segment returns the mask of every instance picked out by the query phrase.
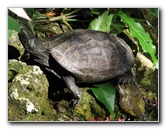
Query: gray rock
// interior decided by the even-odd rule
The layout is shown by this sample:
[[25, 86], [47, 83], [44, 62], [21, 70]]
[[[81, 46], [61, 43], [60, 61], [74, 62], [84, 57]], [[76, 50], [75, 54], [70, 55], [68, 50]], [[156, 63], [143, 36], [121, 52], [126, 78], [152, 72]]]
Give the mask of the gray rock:
[[[11, 70], [11, 69], [16, 71], [17, 73], [13, 78], [11, 82], [9, 82], [8, 89], [8, 107], [9, 113], [8, 115], [9, 121], [25, 121], [29, 119], [29, 115], [28, 114], [30, 113], [34, 115], [30, 120], [35, 120], [40, 119], [39, 115], [41, 115], [44, 110], [48, 107], [50, 109], [51, 107], [48, 100], [47, 101], [48, 91], [48, 83], [47, 79], [43, 73], [38, 66], [29, 66], [22, 62], [14, 59], [13, 60], [9, 60], [8, 64], [9, 68], [7, 69]], [[38, 116], [38, 118], [34, 118], [37, 116]], [[35, 114], [38, 113], [38, 115]]]

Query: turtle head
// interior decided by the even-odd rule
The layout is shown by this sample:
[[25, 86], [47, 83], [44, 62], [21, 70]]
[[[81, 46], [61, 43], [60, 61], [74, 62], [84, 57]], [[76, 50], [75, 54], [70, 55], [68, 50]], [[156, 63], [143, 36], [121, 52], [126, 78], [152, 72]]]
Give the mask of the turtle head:
[[25, 48], [27, 50], [28, 50], [33, 47], [33, 45], [36, 39], [35, 36], [31, 35], [33, 34], [31, 33], [27, 30], [23, 29], [22, 28], [19, 34], [18, 33], [19, 37], [19, 38], [21, 42]]
[[19, 37], [19, 38], [22, 44], [28, 53], [34, 56], [36, 56], [38, 53], [41, 58], [42, 54], [45, 54], [46, 49], [42, 44], [32, 33], [27, 30], [23, 29], [22, 28], [19, 34], [18, 33]]
[[49, 54], [48, 50], [43, 45], [34, 35], [27, 30], [23, 29], [22, 28], [19, 34], [18, 33], [19, 37], [19, 38], [21, 42], [25, 49], [35, 61], [43, 65], [44, 65], [48, 66]]

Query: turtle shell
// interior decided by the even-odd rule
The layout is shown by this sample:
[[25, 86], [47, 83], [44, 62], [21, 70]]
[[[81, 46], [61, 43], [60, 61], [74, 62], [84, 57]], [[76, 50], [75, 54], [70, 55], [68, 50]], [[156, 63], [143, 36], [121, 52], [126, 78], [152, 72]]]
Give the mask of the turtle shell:
[[130, 70], [134, 63], [134, 57], [132, 52], [130, 48], [125, 42], [124, 40], [109, 33], [91, 30], [85, 30], [80, 29], [72, 31], [58, 35], [58, 36], [50, 41], [51, 49], [51, 54], [54, 59], [64, 68], [70, 72], [74, 75], [77, 82], [81, 82], [94, 83], [108, 80], [119, 76], [124, 74]]

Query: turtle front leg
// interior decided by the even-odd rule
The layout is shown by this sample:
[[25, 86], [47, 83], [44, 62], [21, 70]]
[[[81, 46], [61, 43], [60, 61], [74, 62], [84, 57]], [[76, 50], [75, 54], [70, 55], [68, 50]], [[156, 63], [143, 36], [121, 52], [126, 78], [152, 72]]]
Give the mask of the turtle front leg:
[[78, 86], [76, 85], [75, 80], [72, 76], [63, 76], [63, 79], [66, 84], [66, 85], [69, 89], [73, 95], [74, 97], [74, 99], [72, 99], [73, 103], [73, 105], [78, 104], [80, 102], [82, 95], [82, 94]]

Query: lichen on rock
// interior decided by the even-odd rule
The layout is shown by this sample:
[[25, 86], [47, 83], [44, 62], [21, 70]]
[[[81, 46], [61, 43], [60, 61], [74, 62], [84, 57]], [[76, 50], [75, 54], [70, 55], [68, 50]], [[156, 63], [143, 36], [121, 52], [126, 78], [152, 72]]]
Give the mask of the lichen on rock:
[[[48, 97], [48, 82], [46, 77], [43, 73], [38, 66], [30, 66], [20, 61], [14, 59], [8, 61], [8, 69], [11, 70], [11, 69], [17, 71], [17, 73], [13, 78], [8, 84], [8, 108], [9, 112], [8, 116], [9, 121], [26, 121], [30, 119], [31, 120], [42, 120], [43, 118], [42, 112], [47, 109], [51, 109], [51, 105], [49, 104]], [[33, 117], [29, 118], [29, 114], [33, 115]], [[49, 117], [51, 116], [46, 116], [46, 118]], [[35, 113], [36, 115], [33, 114]]]

